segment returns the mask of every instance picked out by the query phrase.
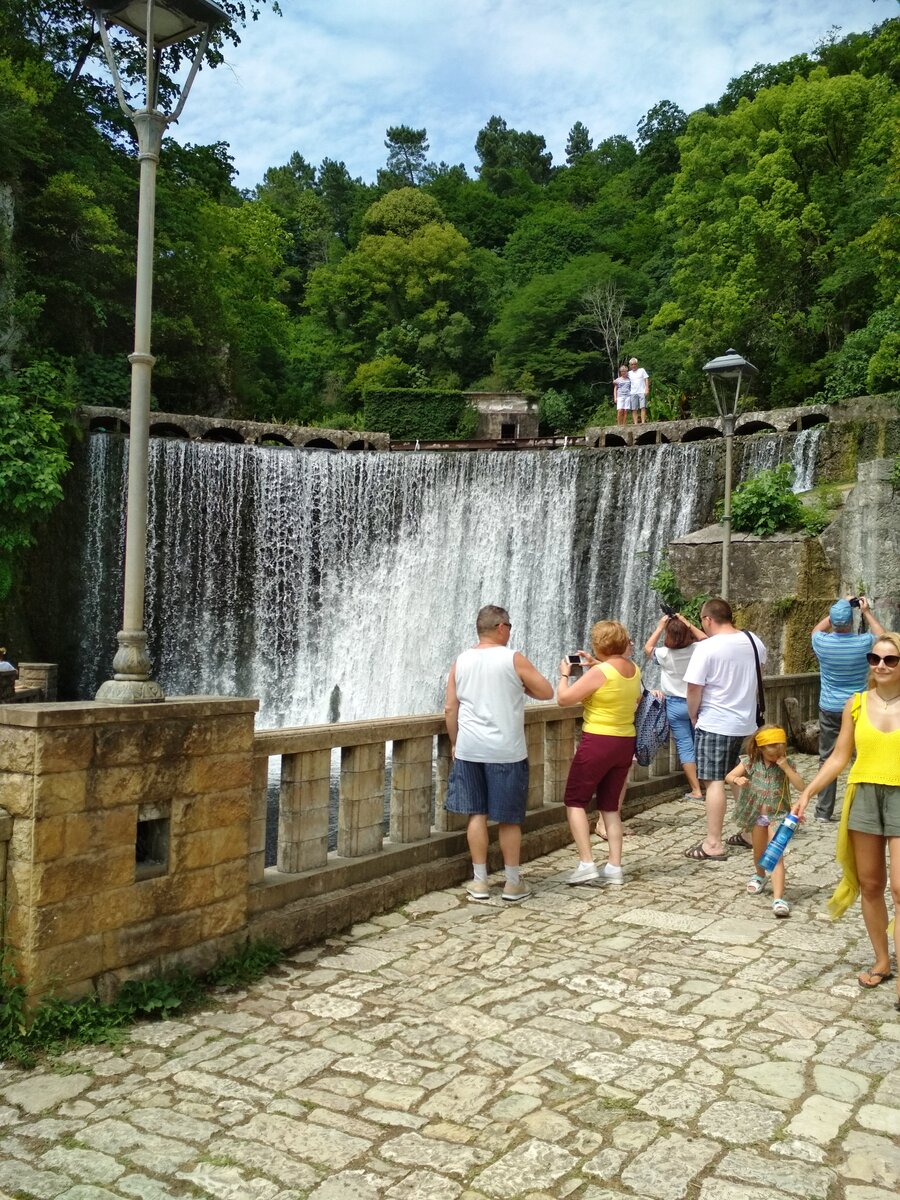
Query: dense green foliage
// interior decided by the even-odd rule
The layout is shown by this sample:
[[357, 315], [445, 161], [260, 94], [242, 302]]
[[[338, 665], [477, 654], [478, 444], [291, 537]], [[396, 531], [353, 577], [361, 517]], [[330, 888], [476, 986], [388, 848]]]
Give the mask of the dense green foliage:
[[281, 949], [273, 943], [262, 940], [250, 943], [224, 959], [204, 975], [193, 975], [182, 967], [165, 975], [124, 982], [113, 1002], [105, 1003], [94, 993], [72, 1002], [50, 996], [29, 1011], [26, 990], [19, 980], [7, 954], [0, 950], [0, 1060], [10, 1059], [22, 1066], [33, 1066], [41, 1053], [57, 1054], [73, 1046], [102, 1042], [118, 1042], [125, 1026], [144, 1019], [162, 1019], [189, 1011], [208, 1001], [211, 988], [240, 988], [259, 979], [283, 958]]
[[738, 486], [733, 493], [732, 501], [731, 522], [734, 531], [750, 533], [765, 537], [781, 531], [804, 530], [813, 533], [821, 532], [830, 519], [824, 506], [808, 509], [791, 488], [793, 469], [790, 463], [783, 463], [774, 469], [761, 471]]
[[[386, 130], [384, 167], [369, 184], [332, 158], [313, 166], [299, 152], [269, 170], [253, 192], [239, 192], [226, 144], [183, 147], [166, 138], [159, 172], [153, 337], [155, 401], [160, 408], [309, 423], [362, 422], [366, 388], [523, 389], [547, 395], [541, 410], [545, 429], [572, 433], [606, 410], [616, 361], [635, 353], [652, 374], [651, 411], [656, 417], [710, 409], [700, 368], [706, 359], [733, 344], [761, 368], [750, 405], [763, 407], [900, 387], [900, 309], [896, 297], [898, 234], [893, 205], [900, 169], [897, 144], [900, 20], [865, 33], [827, 39], [811, 53], [753, 68], [730, 82], [722, 98], [689, 115], [666, 99], [652, 105], [631, 138], [621, 134], [598, 141], [575, 119], [561, 165], [554, 165], [543, 136], [493, 115], [473, 137], [479, 165], [473, 179], [462, 165], [429, 162], [428, 130], [400, 124]], [[0, 15], [0, 372], [51, 361], [69, 379], [74, 400], [124, 404], [133, 296], [137, 177], [131, 132], [110, 96], [91, 17], [76, 0], [11, 0]], [[214, 66], [222, 47], [266, 2], [225, 4], [232, 20], [208, 56]], [[597, 296], [618, 316], [613, 329], [598, 319]], [[178, 62], [172, 53], [163, 64], [162, 95]]]
[[401, 441], [419, 438], [436, 441], [469, 437], [474, 434], [473, 421], [477, 424], [477, 416], [462, 392], [425, 388], [414, 389], [369, 387], [365, 391], [364, 422], [367, 428], [387, 431], [394, 440]]

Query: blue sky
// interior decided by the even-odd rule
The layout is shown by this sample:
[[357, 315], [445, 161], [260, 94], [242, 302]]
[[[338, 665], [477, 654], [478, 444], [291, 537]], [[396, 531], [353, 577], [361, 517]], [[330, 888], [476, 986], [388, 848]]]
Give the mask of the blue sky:
[[394, 123], [428, 128], [431, 160], [475, 166], [474, 138], [491, 115], [501, 115], [511, 127], [544, 135], [556, 163], [563, 162], [567, 133], [577, 119], [587, 125], [595, 142], [618, 132], [634, 138], [638, 120], [660, 99], [672, 100], [688, 112], [718, 98], [730, 79], [759, 62], [776, 62], [812, 48], [835, 25], [845, 33], [864, 30], [898, 13], [896, 0], [636, 0], [327, 0], [281, 0], [282, 18], [267, 11], [245, 31], [240, 47], [229, 50], [225, 66], [201, 72], [174, 135], [180, 142], [229, 142], [242, 186], [256, 185], [267, 167], [283, 164], [295, 149], [316, 166], [326, 156], [345, 161], [350, 173], [371, 182], [385, 161], [384, 133]]

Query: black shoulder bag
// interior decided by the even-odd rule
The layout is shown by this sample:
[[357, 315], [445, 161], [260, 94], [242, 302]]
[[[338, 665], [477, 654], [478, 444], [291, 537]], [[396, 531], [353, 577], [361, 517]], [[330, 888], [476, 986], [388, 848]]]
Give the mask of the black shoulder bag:
[[765, 698], [763, 682], [759, 657], [755, 642], [750, 632], [744, 631], [750, 642], [754, 657], [756, 669], [757, 681], [757, 696], [756, 715], [757, 727], [763, 726], [765, 719]]

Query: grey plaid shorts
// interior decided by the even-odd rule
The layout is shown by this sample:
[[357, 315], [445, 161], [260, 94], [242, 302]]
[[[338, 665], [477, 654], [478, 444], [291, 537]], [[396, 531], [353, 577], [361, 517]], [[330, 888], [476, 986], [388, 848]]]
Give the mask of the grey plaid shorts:
[[733, 736], [706, 731], [698, 728], [695, 733], [696, 766], [699, 779], [707, 782], [724, 780], [726, 775], [737, 766], [746, 735]]

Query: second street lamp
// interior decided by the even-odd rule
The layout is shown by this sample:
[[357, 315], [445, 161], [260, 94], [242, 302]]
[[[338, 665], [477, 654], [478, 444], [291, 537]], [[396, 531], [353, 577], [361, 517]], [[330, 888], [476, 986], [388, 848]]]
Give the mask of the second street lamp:
[[758, 369], [731, 348], [725, 354], [709, 361], [703, 367], [709, 378], [717, 409], [722, 419], [725, 442], [725, 475], [724, 486], [722, 564], [721, 569], [721, 594], [724, 599], [729, 599], [730, 579], [731, 513], [733, 435], [742, 382], [758, 374]]
[[[208, 0], [129, 0], [105, 3], [99, 0], [85, 4], [95, 15], [119, 104], [136, 128], [140, 167], [134, 349], [130, 356], [131, 386], [123, 623], [117, 637], [119, 645], [113, 661], [114, 677], [101, 685], [96, 700], [122, 704], [164, 700], [163, 690], [152, 677], [144, 621], [148, 493], [149, 423], [152, 372], [151, 329], [156, 175], [164, 131], [181, 113], [207, 47], [210, 30], [227, 19], [225, 12]], [[127, 101], [108, 32], [108, 24], [117, 24], [143, 39], [145, 49], [144, 106], [134, 111]], [[171, 114], [158, 110], [159, 58], [161, 49], [199, 34], [200, 39], [180, 97]]]

